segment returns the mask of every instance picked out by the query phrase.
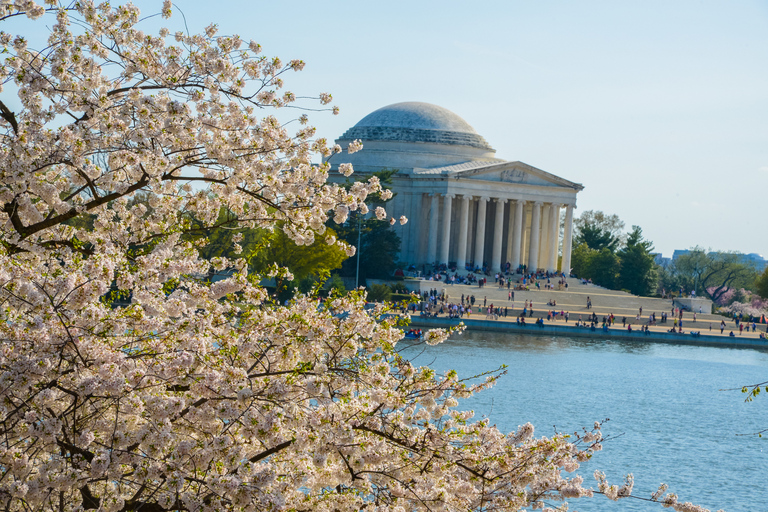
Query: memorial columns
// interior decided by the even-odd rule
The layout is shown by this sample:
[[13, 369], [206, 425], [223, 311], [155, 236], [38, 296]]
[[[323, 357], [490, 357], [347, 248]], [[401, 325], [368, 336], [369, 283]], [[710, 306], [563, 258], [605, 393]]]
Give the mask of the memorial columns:
[[512, 255], [513, 238], [512, 234], [514, 223], [515, 213], [515, 209], [513, 204], [513, 200], [509, 200], [508, 220], [507, 243], [505, 253], [505, 258], [504, 258], [507, 263], [511, 261]]
[[547, 265], [547, 271], [554, 273], [557, 271], [557, 259], [559, 244], [558, 245], [559, 233], [559, 224], [560, 204], [552, 204], [550, 214], [549, 241], [549, 251]]
[[510, 266], [512, 271], [514, 271], [521, 265], [521, 259], [523, 236], [523, 221], [525, 201], [517, 200], [515, 208], [514, 225], [512, 229], [512, 254], [510, 260]]
[[548, 261], [549, 245], [550, 209], [551, 211], [550, 204], [546, 203], [542, 205], [539, 237], [540, 241], [539, 250], [539, 258], [537, 267], [546, 270]]
[[501, 270], [501, 264], [502, 242], [503, 234], [504, 212], [504, 206], [507, 201], [507, 199], [495, 198], [496, 208], [494, 228], [494, 234], [491, 264], [490, 270], [493, 273], [497, 272]]
[[466, 262], [472, 262], [474, 253], [474, 241], [476, 230], [477, 211], [476, 200], [470, 195], [469, 202], [468, 234], [467, 243]]
[[528, 270], [535, 273], [537, 269], [539, 255], [541, 212], [542, 202], [536, 201], [533, 205], [529, 250], [528, 261]]
[[435, 264], [437, 257], [437, 245], [438, 223], [439, 200], [440, 198], [439, 194], [433, 193], [431, 196], [430, 219], [428, 238], [428, 245], [427, 262], [430, 264]]
[[458, 249], [457, 260], [457, 266], [459, 270], [464, 270], [466, 266], [467, 243], [468, 239], [468, 232], [469, 210], [470, 197], [465, 194], [462, 198], [459, 229]]
[[445, 194], [443, 202], [443, 230], [440, 263], [444, 263], [447, 267], [449, 260], [450, 236], [452, 205], [452, 200], [455, 196], [452, 194]]
[[570, 275], [571, 265], [572, 237], [573, 211], [573, 205], [566, 205], [566, 212], [564, 229], [563, 248], [563, 253], [561, 266], [560, 270], [568, 276]]
[[475, 246], [474, 263], [475, 267], [482, 268], [483, 264], [485, 237], [486, 212], [488, 197], [483, 196], [478, 199], [478, 210], [476, 222], [476, 231]]

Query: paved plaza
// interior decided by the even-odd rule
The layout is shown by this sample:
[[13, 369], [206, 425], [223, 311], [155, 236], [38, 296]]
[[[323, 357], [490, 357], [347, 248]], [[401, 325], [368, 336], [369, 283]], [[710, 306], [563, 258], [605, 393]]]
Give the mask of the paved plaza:
[[[667, 332], [674, 324], [672, 300], [637, 296], [625, 292], [605, 289], [592, 284], [583, 284], [575, 278], [568, 279], [568, 290], [544, 289], [544, 281], [540, 281], [542, 288], [528, 291], [514, 290], [514, 301], [508, 300], [508, 290], [497, 286], [491, 277], [486, 285], [481, 288], [476, 285], [453, 285], [431, 281], [421, 281], [421, 292], [435, 289], [439, 292], [445, 291], [449, 303], [459, 303], [462, 294], [475, 296], [476, 302], [471, 316], [464, 315], [463, 319], [486, 320], [486, 313], [482, 307], [484, 299], [488, 307], [509, 308], [507, 317], [500, 316], [497, 322], [513, 322], [521, 314], [526, 301], [533, 302], [534, 318], [543, 318], [548, 325], [574, 325], [579, 319], [588, 322], [593, 312], [597, 315], [600, 327], [603, 316], [614, 315], [616, 321], [611, 330], [621, 329], [624, 316], [635, 331], [648, 323], [649, 315], [656, 312], [656, 324], [648, 327], [653, 332]], [[683, 332], [699, 331], [703, 334], [729, 337], [731, 330], [738, 337], [758, 339], [760, 334], [766, 332], [767, 324], [757, 324], [756, 332], [747, 331], [747, 324], [741, 334], [734, 320], [719, 315], [696, 311], [696, 319], [691, 311], [683, 311]], [[569, 312], [568, 324], [558, 315], [557, 320], [546, 321], [547, 311]], [[660, 323], [662, 312], [667, 313], [669, 317], [666, 323]], [[727, 325], [720, 335], [720, 324], [723, 319]], [[550, 301], [556, 302], [556, 306], [547, 306]], [[553, 278], [552, 282], [557, 288], [557, 279]], [[591, 308], [587, 308], [588, 297], [591, 302]], [[642, 315], [636, 319], [642, 307]]]

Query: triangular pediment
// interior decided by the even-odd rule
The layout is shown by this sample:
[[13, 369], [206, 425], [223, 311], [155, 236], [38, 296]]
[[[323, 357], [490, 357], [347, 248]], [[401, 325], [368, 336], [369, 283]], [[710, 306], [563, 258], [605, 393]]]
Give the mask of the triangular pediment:
[[513, 162], [504, 162], [481, 166], [469, 169], [446, 170], [446, 174], [452, 178], [459, 179], [477, 180], [539, 186], [555, 186], [573, 188], [577, 190], [583, 190], [583, 185], [572, 182], [519, 161]]

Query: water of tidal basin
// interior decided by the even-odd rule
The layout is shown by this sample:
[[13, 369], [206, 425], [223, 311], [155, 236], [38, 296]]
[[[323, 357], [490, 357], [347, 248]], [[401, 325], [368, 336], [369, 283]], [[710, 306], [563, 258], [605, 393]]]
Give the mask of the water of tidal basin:
[[[740, 392], [720, 390], [768, 380], [768, 352], [750, 350], [562, 337], [518, 335], [474, 331], [456, 335], [443, 344], [419, 352], [412, 348], [405, 351], [419, 365], [430, 365], [439, 370], [456, 369], [461, 377], [474, 375], [506, 363], [509, 371], [494, 388], [482, 392], [459, 406], [476, 411], [475, 418], [486, 416], [505, 433], [516, 429], [518, 425], [531, 421], [538, 436], [561, 432], [572, 432], [607, 417], [611, 420], [603, 426], [604, 435], [617, 437], [604, 443], [604, 449], [579, 470], [588, 486], [596, 487], [592, 474], [596, 468], [605, 472], [610, 482], [621, 484], [626, 473], [635, 474], [634, 494], [648, 498], [662, 481], [683, 501], [689, 501], [713, 510], [722, 508], [729, 512], [768, 512], [768, 433], [762, 438], [748, 434], [768, 427], [768, 396], [762, 395], [749, 404]], [[570, 500], [570, 508], [583, 512], [665, 511], [660, 505], [629, 499], [613, 502], [599, 495], [592, 499]]]

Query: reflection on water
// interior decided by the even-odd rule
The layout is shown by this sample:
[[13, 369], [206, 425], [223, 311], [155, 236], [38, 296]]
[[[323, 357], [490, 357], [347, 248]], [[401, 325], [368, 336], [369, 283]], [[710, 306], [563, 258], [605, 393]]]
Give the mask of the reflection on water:
[[[506, 363], [509, 371], [496, 386], [461, 405], [475, 410], [478, 416], [489, 416], [502, 431], [511, 431], [529, 420], [536, 426], [539, 435], [550, 435], [553, 430], [572, 431], [609, 417], [603, 433], [616, 437], [582, 471], [588, 483], [598, 467], [617, 483], [627, 472], [635, 473], [635, 493], [647, 497], [664, 481], [684, 501], [691, 501], [714, 510], [754, 512], [768, 511], [768, 487], [764, 483], [768, 466], [768, 438], [739, 435], [768, 428], [768, 396], [746, 404], [740, 392], [719, 391], [768, 380], [768, 353], [753, 350], [703, 347], [642, 342], [495, 333], [474, 331], [456, 335], [440, 346], [406, 350], [416, 364], [430, 364], [439, 370], [456, 369], [461, 376], [476, 375]], [[639, 511], [662, 510], [658, 504], [599, 499], [573, 502], [571, 506], [581, 511]]]

